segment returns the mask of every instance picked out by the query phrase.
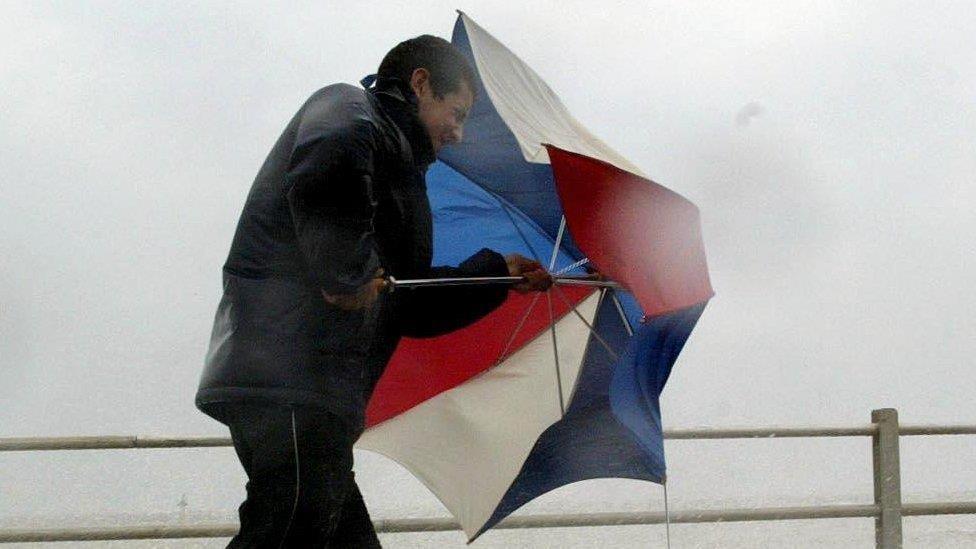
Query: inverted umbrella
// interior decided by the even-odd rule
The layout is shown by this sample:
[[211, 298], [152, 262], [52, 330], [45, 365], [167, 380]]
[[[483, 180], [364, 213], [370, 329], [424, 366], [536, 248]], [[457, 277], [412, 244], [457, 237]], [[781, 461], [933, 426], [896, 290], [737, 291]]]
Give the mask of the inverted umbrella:
[[457, 263], [482, 247], [534, 256], [558, 274], [582, 275], [594, 269], [626, 289], [557, 286], [544, 295], [511, 294], [500, 308], [468, 328], [438, 338], [403, 340], [374, 392], [367, 413], [367, 429], [356, 446], [386, 455], [406, 467], [438, 497], [472, 540], [528, 501], [559, 486], [586, 479], [617, 477], [664, 482], [665, 474], [659, 396], [678, 355], [712, 293], [700, 233], [697, 208], [683, 197], [653, 182], [577, 122], [537, 74], [465, 14], [459, 14], [452, 40], [476, 68], [477, 94], [462, 143], [444, 150], [426, 176], [435, 222], [435, 263]]

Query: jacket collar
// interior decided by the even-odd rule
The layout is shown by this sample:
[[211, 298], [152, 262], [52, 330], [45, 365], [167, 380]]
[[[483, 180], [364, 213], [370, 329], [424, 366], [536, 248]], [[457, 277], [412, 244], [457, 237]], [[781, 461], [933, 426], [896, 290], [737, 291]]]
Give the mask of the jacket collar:
[[362, 85], [377, 98], [383, 110], [394, 122], [404, 135], [411, 147], [415, 166], [425, 170], [436, 158], [431, 140], [418, 116], [417, 96], [404, 82], [396, 78], [378, 78], [374, 75], [369, 75], [361, 81]]

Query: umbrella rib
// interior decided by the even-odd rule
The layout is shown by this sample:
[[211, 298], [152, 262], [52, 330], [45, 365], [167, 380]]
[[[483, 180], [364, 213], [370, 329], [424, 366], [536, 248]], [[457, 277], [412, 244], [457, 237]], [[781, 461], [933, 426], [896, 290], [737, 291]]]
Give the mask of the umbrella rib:
[[620, 302], [615, 291], [611, 296], [612, 299], [618, 312], [626, 330], [629, 336], [633, 336], [634, 332]]
[[[554, 354], [554, 361], [556, 373], [557, 386], [561, 416], [565, 416], [565, 406], [558, 349], [556, 330], [551, 290], [547, 292], [547, 297]], [[566, 219], [564, 215], [561, 218], [556, 240], [555, 240], [548, 269], [551, 273], [558, 257], [558, 252], [565, 232], [566, 224]]]
[[521, 330], [529, 315], [535, 306], [542, 293], [537, 292], [532, 301], [528, 307], [514, 330], [510, 336], [502, 353], [500, 354], [498, 359], [495, 364], [496, 365], [508, 358], [507, 354], [517, 335]]
[[584, 258], [569, 265], [551, 274], [557, 276], [562, 275], [578, 267], [580, 267], [589, 263], [589, 258], [584, 257]]
[[555, 367], [560, 410], [561, 416], [565, 416], [565, 408], [562, 385], [556, 330], [552, 299], [551, 294], [551, 290], [546, 292], [550, 319], [550, 329], [553, 345]]
[[[580, 359], [579, 367], [577, 372], [581, 372], [585, 366], [590, 347], [590, 341], [587, 341], [584, 351]], [[606, 288], [601, 288], [596, 307], [596, 310], [599, 311], [602, 305], [608, 291]], [[569, 394], [569, 401], [571, 404], [575, 396], [575, 394], [579, 381], [580, 374], [578, 373]]]
[[508, 216], [516, 231], [533, 256], [535, 260], [541, 262], [540, 256], [531, 244], [518, 224], [515, 218], [509, 208], [511, 208], [503, 201], [498, 201], [506, 215]]
[[[507, 358], [507, 354], [517, 335], [519, 333], [538, 300], [540, 296], [537, 294], [526, 310], [516, 327], [510, 336], [503, 350], [495, 364], [497, 365]], [[509, 219], [520, 238], [538, 262], [539, 256], [519, 226], [514, 216], [505, 201], [497, 199], [498, 203]]]
[[615, 361], [619, 360], [618, 354], [612, 350], [608, 343], [598, 334], [594, 327], [590, 324], [570, 301], [565, 296], [561, 289], [557, 286], [554, 286], [557, 292], [566, 305], [570, 307], [571, 309], [589, 330], [594, 337], [605, 349]]
[[561, 218], [556, 240], [555, 241], [548, 270], [551, 272], [554, 268], [558, 257], [558, 253], [564, 234], [566, 226], [566, 218], [564, 214]]

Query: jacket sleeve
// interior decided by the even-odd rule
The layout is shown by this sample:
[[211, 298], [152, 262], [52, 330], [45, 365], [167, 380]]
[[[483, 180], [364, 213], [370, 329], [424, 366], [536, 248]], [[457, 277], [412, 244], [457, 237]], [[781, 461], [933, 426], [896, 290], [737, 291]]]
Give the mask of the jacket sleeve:
[[[396, 290], [398, 302], [401, 333], [406, 336], [419, 338], [439, 336], [469, 325], [489, 314], [504, 302], [510, 289], [508, 285], [474, 285], [419, 288]], [[430, 278], [476, 277], [487, 276], [508, 276], [508, 269], [504, 257], [492, 250], [485, 248], [468, 258], [457, 267], [440, 266], [431, 269]]]
[[311, 137], [299, 142], [293, 151], [286, 177], [287, 200], [299, 247], [306, 261], [309, 275], [321, 289], [331, 294], [349, 294], [369, 280], [380, 266], [374, 238], [373, 220], [375, 205], [372, 188], [373, 165], [376, 148], [374, 128], [368, 120], [354, 119], [349, 122], [322, 128]]

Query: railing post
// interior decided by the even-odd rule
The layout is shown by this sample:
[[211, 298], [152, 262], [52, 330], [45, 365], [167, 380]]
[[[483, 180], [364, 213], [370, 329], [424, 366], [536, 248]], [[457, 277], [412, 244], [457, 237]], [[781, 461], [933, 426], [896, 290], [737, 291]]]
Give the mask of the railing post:
[[873, 436], [873, 457], [874, 497], [875, 503], [880, 509], [880, 515], [875, 519], [876, 533], [876, 548], [881, 549], [902, 549], [902, 508], [900, 486], [899, 430], [897, 410], [893, 409], [872, 410], [872, 422], [877, 425], [877, 431]]

